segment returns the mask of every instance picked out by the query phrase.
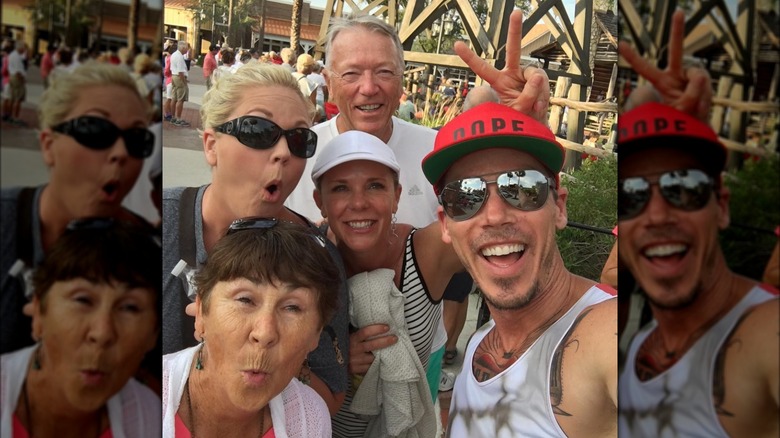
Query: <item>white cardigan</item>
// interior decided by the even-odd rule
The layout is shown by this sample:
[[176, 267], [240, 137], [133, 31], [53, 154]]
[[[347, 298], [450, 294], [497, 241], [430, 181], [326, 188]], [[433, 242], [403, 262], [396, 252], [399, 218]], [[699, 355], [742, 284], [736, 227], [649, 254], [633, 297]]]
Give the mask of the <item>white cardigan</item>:
[[[120, 391], [108, 400], [107, 406], [111, 432], [114, 438], [136, 438], [159, 437], [161, 428], [160, 408], [161, 404], [160, 399], [152, 390], [135, 380], [131, 378]], [[30, 360], [38, 344], [11, 353], [3, 354], [0, 358], [1, 377], [0, 382], [1, 403], [0, 432], [0, 437], [12, 437], [12, 417], [17, 405]]]
[[[278, 395], [269, 401], [269, 405], [273, 423], [274, 433], [277, 438], [332, 438], [329, 410], [323, 399], [312, 389], [293, 378], [284, 390]], [[175, 416], [178, 410], [194, 357], [200, 346], [196, 346], [163, 356], [163, 438], [175, 438]]]

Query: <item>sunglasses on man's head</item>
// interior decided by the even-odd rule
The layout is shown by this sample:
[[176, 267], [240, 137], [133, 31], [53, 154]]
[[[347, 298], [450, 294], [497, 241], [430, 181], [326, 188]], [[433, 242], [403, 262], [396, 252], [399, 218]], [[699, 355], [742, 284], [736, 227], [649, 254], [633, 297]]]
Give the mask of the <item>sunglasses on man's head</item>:
[[652, 186], [657, 185], [663, 198], [674, 207], [686, 211], [695, 211], [701, 209], [708, 203], [714, 187], [713, 179], [703, 171], [696, 169], [686, 169], [662, 173], [654, 183], [643, 177], [634, 177], [623, 179], [618, 182], [618, 220], [628, 220], [634, 218], [644, 211], [651, 198]]
[[[258, 216], [254, 217], [248, 217], [234, 220], [229, 227], [226, 235], [230, 235], [236, 232], [247, 230], [260, 229], [271, 229], [279, 223], [279, 219], [273, 218], [261, 217]], [[307, 232], [320, 246], [325, 247], [326, 245], [324, 238], [316, 233], [308, 232], [307, 228]], [[302, 224], [300, 228], [304, 228]]]
[[119, 137], [123, 138], [128, 153], [132, 158], [143, 159], [149, 157], [154, 149], [154, 134], [146, 128], [136, 127], [121, 130], [109, 120], [94, 116], [82, 116], [62, 123], [52, 127], [52, 130], [69, 136], [85, 147], [95, 150], [105, 150], [113, 146]]
[[288, 147], [292, 155], [305, 159], [313, 156], [316, 150], [317, 136], [313, 131], [307, 128], [296, 128], [285, 130], [272, 121], [258, 116], [243, 116], [214, 127], [215, 131], [227, 134], [236, 137], [240, 143], [250, 148], [262, 150], [272, 148], [284, 134], [287, 141]]
[[536, 170], [515, 170], [500, 174], [495, 181], [486, 181], [479, 177], [467, 178], [451, 182], [445, 185], [439, 197], [439, 202], [442, 206], [446, 215], [456, 221], [463, 221], [471, 218], [481, 209], [488, 197], [487, 185], [493, 183], [497, 184], [499, 194], [508, 204], [517, 209], [524, 211], [532, 211], [540, 209], [546, 202], [550, 188], [555, 188], [555, 181], [551, 178]]

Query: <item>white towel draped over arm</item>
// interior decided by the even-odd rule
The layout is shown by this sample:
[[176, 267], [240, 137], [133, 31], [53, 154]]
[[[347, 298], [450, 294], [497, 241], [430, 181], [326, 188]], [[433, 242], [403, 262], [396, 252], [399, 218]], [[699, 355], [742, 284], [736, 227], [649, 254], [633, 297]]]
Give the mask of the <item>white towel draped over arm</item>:
[[375, 359], [365, 375], [352, 401], [351, 411], [370, 420], [364, 437], [388, 437], [427, 438], [435, 436], [437, 425], [425, 371], [407, 332], [404, 316], [404, 297], [394, 284], [394, 270], [380, 269], [353, 276], [348, 281], [350, 296], [350, 317], [352, 325], [360, 328], [374, 324], [387, 324], [390, 328], [389, 332], [398, 336], [398, 343], [383, 349], [373, 351]]

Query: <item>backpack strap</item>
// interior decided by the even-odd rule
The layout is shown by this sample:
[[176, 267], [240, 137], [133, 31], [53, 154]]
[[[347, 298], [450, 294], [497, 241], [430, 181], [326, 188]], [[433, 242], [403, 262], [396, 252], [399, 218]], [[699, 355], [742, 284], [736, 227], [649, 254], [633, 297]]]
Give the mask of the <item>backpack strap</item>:
[[17, 199], [17, 225], [16, 250], [17, 258], [23, 261], [27, 267], [32, 267], [34, 262], [33, 258], [34, 254], [33, 242], [32, 217], [33, 204], [35, 195], [37, 188], [33, 187], [25, 187], [20, 192]]
[[196, 198], [198, 189], [197, 187], [186, 187], [182, 193], [179, 203], [179, 250], [180, 258], [186, 262], [191, 267], [195, 268], [197, 265], [196, 253], [197, 255], [196, 245], [194, 219]]

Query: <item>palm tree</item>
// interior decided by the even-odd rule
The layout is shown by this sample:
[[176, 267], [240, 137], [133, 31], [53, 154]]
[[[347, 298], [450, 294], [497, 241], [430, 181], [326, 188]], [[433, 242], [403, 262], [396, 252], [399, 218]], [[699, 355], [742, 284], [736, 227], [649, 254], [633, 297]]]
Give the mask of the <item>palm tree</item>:
[[293, 51], [295, 57], [299, 56], [298, 50], [300, 35], [301, 10], [302, 8], [303, 0], [293, 0], [292, 7], [291, 33], [290, 40], [290, 46]]
[[129, 5], [129, 17], [128, 26], [127, 41], [127, 45], [130, 50], [134, 50], [137, 41], [139, 20], [139, 16], [138, 11], [140, 7], [140, 0], [130, 0]]

